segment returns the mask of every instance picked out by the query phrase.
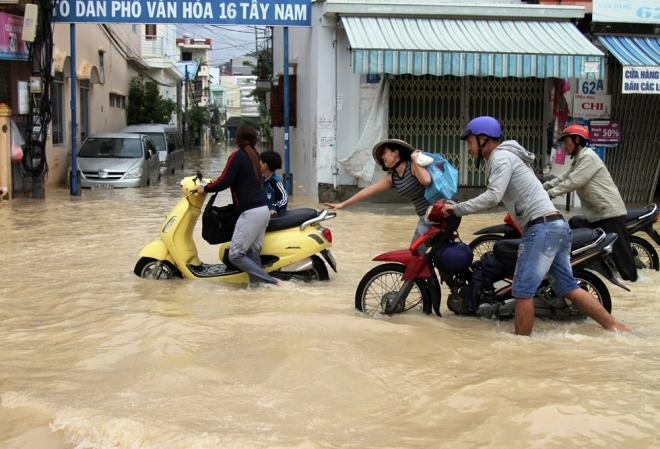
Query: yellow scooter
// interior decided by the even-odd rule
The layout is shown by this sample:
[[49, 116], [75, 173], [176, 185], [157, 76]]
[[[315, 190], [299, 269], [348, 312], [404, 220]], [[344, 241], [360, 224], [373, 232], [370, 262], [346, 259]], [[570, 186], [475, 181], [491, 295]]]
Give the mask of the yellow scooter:
[[[198, 171], [196, 176], [186, 177], [181, 181], [183, 197], [165, 219], [160, 231], [160, 238], [148, 244], [139, 254], [139, 259], [134, 268], [134, 273], [142, 278], [159, 279], [181, 278], [194, 279], [211, 279], [234, 283], [249, 283], [248, 275], [234, 267], [228, 261], [227, 256], [230, 242], [222, 243], [219, 248], [219, 259], [225, 263], [206, 264], [200, 261], [197, 248], [193, 239], [193, 232], [206, 197], [194, 195], [198, 187], [208, 184], [210, 180], [204, 180]], [[320, 211], [311, 208], [291, 209], [280, 217], [272, 217], [266, 232], [261, 253], [262, 268], [274, 277], [284, 280], [294, 279], [303, 280], [328, 280], [329, 276], [325, 261], [336, 273], [336, 263], [330, 251], [332, 244], [332, 235], [330, 229], [323, 227], [318, 223], [335, 217], [336, 213], [324, 209]]]

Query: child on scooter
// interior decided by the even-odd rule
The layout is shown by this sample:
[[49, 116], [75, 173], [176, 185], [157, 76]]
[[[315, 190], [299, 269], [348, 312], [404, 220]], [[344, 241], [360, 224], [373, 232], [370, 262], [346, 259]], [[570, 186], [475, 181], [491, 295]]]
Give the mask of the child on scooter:
[[281, 169], [282, 165], [281, 157], [276, 151], [266, 151], [261, 154], [260, 159], [261, 170], [264, 178], [264, 192], [266, 196], [269, 210], [271, 215], [281, 215], [287, 212], [288, 196], [286, 190], [280, 178], [276, 173], [276, 170]]

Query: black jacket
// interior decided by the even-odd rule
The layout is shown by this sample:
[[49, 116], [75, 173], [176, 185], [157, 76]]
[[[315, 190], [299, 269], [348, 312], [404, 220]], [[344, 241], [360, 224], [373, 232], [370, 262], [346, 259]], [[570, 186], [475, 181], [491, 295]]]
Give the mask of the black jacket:
[[221, 176], [204, 188], [204, 192], [218, 192], [230, 188], [233, 203], [236, 207], [239, 214], [247, 210], [267, 205], [266, 198], [262, 190], [252, 166], [249, 156], [244, 148], [242, 148], [233, 152], [229, 157]]

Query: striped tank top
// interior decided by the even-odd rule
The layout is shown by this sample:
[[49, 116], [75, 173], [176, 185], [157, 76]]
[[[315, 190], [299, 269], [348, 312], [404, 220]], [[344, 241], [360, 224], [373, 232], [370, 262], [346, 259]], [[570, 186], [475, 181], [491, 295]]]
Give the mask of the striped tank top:
[[396, 188], [399, 194], [413, 203], [417, 215], [421, 217], [425, 214], [427, 209], [430, 204], [424, 197], [425, 190], [425, 186], [418, 181], [411, 173], [411, 162], [407, 160], [403, 176], [399, 177], [395, 170], [391, 174], [393, 184]]

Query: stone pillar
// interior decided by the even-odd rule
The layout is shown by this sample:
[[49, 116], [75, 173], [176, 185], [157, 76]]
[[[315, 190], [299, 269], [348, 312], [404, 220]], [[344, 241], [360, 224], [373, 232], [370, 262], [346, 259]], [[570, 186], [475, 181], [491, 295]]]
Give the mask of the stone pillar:
[[0, 201], [6, 197], [10, 200], [12, 199], [11, 158], [11, 120], [12, 110], [7, 104], [1, 103], [0, 106]]

